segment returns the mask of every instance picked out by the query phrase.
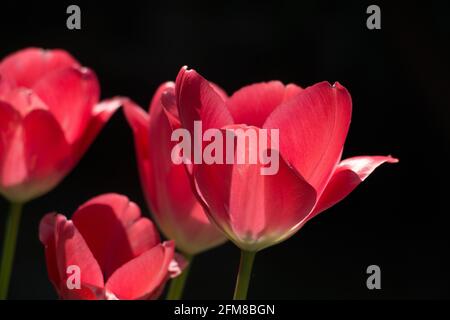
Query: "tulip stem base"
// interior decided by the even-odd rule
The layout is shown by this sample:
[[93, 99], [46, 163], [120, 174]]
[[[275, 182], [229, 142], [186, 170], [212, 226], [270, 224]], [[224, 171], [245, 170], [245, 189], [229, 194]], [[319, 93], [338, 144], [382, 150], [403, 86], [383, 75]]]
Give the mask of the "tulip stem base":
[[6, 218], [6, 219], [3, 248], [0, 269], [0, 300], [4, 300], [7, 298], [9, 285], [11, 274], [13, 264], [17, 238], [20, 222], [21, 215], [23, 204], [19, 203], [10, 203], [10, 209]]
[[169, 290], [167, 295], [166, 300], [180, 300], [182, 297], [186, 281], [188, 277], [190, 271], [194, 256], [192, 255], [185, 254], [183, 255], [187, 261], [187, 265], [181, 274], [177, 277], [172, 280], [171, 279]]
[[256, 253], [251, 251], [241, 250], [241, 258], [239, 267], [239, 271], [236, 283], [235, 291], [233, 300], [246, 300], [253, 266], [254, 261]]

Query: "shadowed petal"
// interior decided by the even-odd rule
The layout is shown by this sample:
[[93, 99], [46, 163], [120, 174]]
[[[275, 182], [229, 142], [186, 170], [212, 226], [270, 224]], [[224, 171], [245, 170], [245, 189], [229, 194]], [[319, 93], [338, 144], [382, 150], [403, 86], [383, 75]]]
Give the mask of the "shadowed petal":
[[0, 100], [0, 187], [2, 184], [3, 178], [1, 178], [3, 174], [3, 164], [9, 148], [10, 148], [14, 136], [17, 129], [21, 122], [21, 117], [19, 113], [8, 103]]
[[[85, 241], [83, 237], [71, 221], [66, 220], [64, 216], [58, 215], [58, 217], [55, 221], [56, 235], [55, 240], [56, 258], [59, 274], [61, 279], [60, 288], [61, 292], [63, 293], [68, 290], [67, 285], [68, 272], [68, 267], [73, 266], [79, 267], [80, 271], [80, 277], [83, 290], [87, 287], [92, 289], [97, 288], [103, 288], [104, 284], [103, 276], [100, 268], [96, 260]], [[95, 296], [95, 292], [91, 292], [89, 295]], [[84, 296], [88, 293], [78, 292]], [[69, 291], [77, 291], [77, 289], [73, 289]]]
[[65, 175], [72, 164], [70, 155], [71, 151], [60, 126], [55, 119], [49, 112], [42, 110], [34, 110], [27, 115], [23, 121], [23, 132], [25, 155], [28, 171], [28, 179], [47, 179], [51, 177], [59, 178]]
[[49, 213], [42, 218], [39, 227], [39, 238], [41, 242], [45, 248], [45, 252], [47, 268], [50, 280], [59, 294], [61, 280], [56, 259], [55, 236], [55, 231], [56, 219], [64, 219], [60, 215], [58, 216], [54, 213]]
[[226, 102], [226, 104], [236, 124], [244, 124], [258, 127], [262, 127], [267, 117], [271, 114], [273, 110], [283, 102], [285, 94], [285, 86], [279, 81], [272, 81], [270, 82], [258, 83], [246, 86], [235, 92]]

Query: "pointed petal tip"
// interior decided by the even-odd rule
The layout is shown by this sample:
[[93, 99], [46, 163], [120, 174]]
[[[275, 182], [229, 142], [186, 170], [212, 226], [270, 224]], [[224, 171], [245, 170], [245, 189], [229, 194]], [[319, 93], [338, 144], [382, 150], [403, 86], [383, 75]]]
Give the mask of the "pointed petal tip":
[[103, 100], [94, 107], [94, 114], [98, 114], [102, 112], [106, 112], [113, 113], [124, 104], [124, 102], [129, 98], [120, 96], [115, 96], [115, 97]]
[[178, 84], [179, 82], [179, 77], [181, 80], [181, 78], [186, 76], [189, 75], [199, 75], [199, 74], [195, 69], [188, 67], [190, 66], [185, 65], [180, 68], [180, 69], [177, 77], [175, 83]]
[[178, 83], [179, 80], [178, 79], [182, 77], [183, 77], [183, 75], [187, 72], [192, 70], [193, 69], [189, 70], [189, 69], [187, 65], [183, 65], [180, 69], [177, 75], [176, 79], [176, 83]]
[[393, 155], [389, 155], [385, 157], [387, 158], [386, 161], [386, 162], [391, 163], [398, 163], [399, 161], [399, 159], [392, 156]]
[[175, 82], [173, 81], [167, 81], [163, 83], [162, 83], [159, 88], [165, 88], [163, 89], [171, 88], [175, 88]]
[[125, 117], [133, 132], [137, 133], [140, 129], [149, 125], [149, 114], [142, 108], [136, 103], [132, 99], [127, 98], [122, 101], [123, 111]]

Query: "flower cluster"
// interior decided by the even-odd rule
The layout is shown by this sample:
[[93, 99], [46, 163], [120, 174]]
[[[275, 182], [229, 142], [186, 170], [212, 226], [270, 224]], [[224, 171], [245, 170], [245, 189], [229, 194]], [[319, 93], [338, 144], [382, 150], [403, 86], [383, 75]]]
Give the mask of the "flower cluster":
[[[351, 119], [352, 105], [350, 93], [339, 83], [321, 82], [306, 88], [277, 81], [257, 83], [242, 88], [229, 96], [216, 84], [207, 80], [195, 71], [182, 67], [174, 82], [163, 83], [156, 91], [147, 111], [128, 98], [120, 97], [100, 101], [100, 87], [94, 72], [83, 66], [65, 51], [29, 48], [10, 55], [0, 62], [0, 193], [12, 203], [8, 219], [0, 275], [0, 298], [6, 298], [20, 213], [21, 205], [51, 191], [75, 166], [109, 118], [121, 105], [132, 130], [142, 189], [153, 218], [168, 241], [161, 242], [158, 231], [150, 219], [142, 217], [139, 207], [125, 196], [117, 194], [106, 194], [95, 197], [79, 207], [70, 220], [61, 214], [49, 213], [42, 218], [39, 229], [39, 238], [44, 246], [49, 278], [62, 299], [153, 299], [159, 297], [169, 279], [174, 277], [167, 298], [180, 299], [190, 262], [194, 256], [230, 240], [242, 250], [242, 259], [234, 298], [246, 299], [249, 277], [242, 271], [250, 269], [256, 252], [281, 242], [294, 235], [306, 222], [343, 199], [383, 163], [393, 163], [399, 161], [391, 156], [359, 156], [341, 159]], [[202, 137], [195, 129], [199, 123], [206, 132]], [[210, 156], [207, 160], [197, 159], [197, 154]]]

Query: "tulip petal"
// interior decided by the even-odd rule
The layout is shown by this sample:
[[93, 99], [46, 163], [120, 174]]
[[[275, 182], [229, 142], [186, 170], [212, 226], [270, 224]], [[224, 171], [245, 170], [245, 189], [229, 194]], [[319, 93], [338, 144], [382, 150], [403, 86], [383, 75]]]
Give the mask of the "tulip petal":
[[351, 192], [375, 170], [379, 166], [384, 163], [396, 163], [398, 160], [389, 156], [360, 156], [342, 160], [337, 167], [312, 213], [308, 219], [312, 218], [321, 212], [329, 208], [337, 203], [347, 196]]
[[80, 207], [74, 214], [72, 218], [73, 223], [82, 235], [101, 268], [106, 279], [119, 267], [128, 261], [157, 245], [160, 241], [158, 233], [152, 222], [148, 219], [141, 217], [141, 213], [139, 207], [124, 196], [116, 194], [105, 194], [92, 199]]
[[228, 98], [228, 96], [225, 90], [218, 85], [212, 82], [209, 82], [212, 88], [213, 88], [223, 101], [226, 101]]
[[54, 213], [49, 213], [42, 218], [39, 227], [39, 238], [45, 249], [46, 264], [50, 280], [59, 294], [61, 280], [56, 259], [55, 236], [55, 231], [56, 219], [61, 219], [61, 216], [58, 216]]
[[83, 283], [81, 283], [79, 288], [72, 289], [66, 286], [61, 287], [60, 296], [65, 300], [102, 300], [106, 299], [104, 290], [103, 288]]
[[280, 148], [282, 156], [313, 186], [320, 195], [331, 175], [335, 166], [339, 161], [351, 119], [351, 97], [345, 88], [338, 83], [331, 85], [327, 82], [322, 82], [307, 88], [285, 103], [277, 108], [267, 119], [264, 128], [278, 128], [280, 137]]
[[293, 83], [289, 83], [286, 87], [285, 90], [285, 94], [283, 102], [285, 102], [294, 97], [300, 93], [304, 90], [303, 88]]
[[168, 241], [153, 248], [127, 263], [115, 271], [106, 283], [106, 290], [111, 292], [120, 299], [145, 299], [149, 297], [156, 298], [151, 294], [160, 287], [169, 275], [169, 266], [174, 256], [174, 241]]
[[69, 288], [66, 283], [65, 274], [63, 274], [63, 278], [60, 277], [57, 261], [56, 246], [55, 244], [60, 235], [57, 232], [56, 225], [65, 224], [66, 220], [64, 216], [53, 213], [48, 214], [41, 220], [39, 230], [39, 239], [44, 245], [45, 249], [46, 263], [49, 277], [59, 296], [65, 299], [75, 299], [92, 300], [100, 298], [103, 296], [103, 289], [80, 281], [80, 288]]
[[192, 133], [193, 131], [194, 121], [202, 120], [203, 130], [210, 128], [221, 128], [227, 125], [233, 124], [233, 119], [226, 106], [221, 94], [206, 80], [194, 70], [187, 70], [187, 67], [183, 67], [178, 74], [176, 81], [176, 87], [177, 103], [181, 122], [184, 127]]
[[272, 112], [277, 107], [284, 101], [287, 93], [291, 96], [298, 87], [290, 85], [288, 92], [286, 87], [279, 81], [258, 83], [246, 86], [237, 91], [227, 100], [226, 104], [236, 124], [244, 124], [258, 127], [262, 127], [267, 118]]
[[18, 88], [12, 88], [0, 94], [0, 99], [7, 102], [12, 106], [24, 117], [31, 111], [36, 109], [40, 109], [47, 110], [47, 106], [43, 102], [32, 90], [26, 88], [20, 87]]
[[189, 263], [185, 258], [184, 256], [176, 252], [175, 251], [174, 256], [174, 257], [171, 262], [168, 269], [170, 278], [175, 278], [179, 276], [186, 268], [189, 264]]
[[0, 74], [0, 100], [3, 100], [3, 97], [9, 93], [14, 87], [11, 83]]
[[6, 57], [0, 64], [0, 75], [4, 77], [17, 86], [29, 88], [33, 87], [35, 83], [44, 77], [54, 72], [57, 72], [63, 69], [75, 66], [79, 66], [78, 62], [67, 52], [63, 50], [47, 50], [36, 48], [26, 48], [28, 49], [21, 50]]
[[37, 82], [33, 89], [35, 92], [48, 107], [60, 124], [64, 131], [69, 144], [75, 142], [83, 133], [88, 124], [93, 112], [93, 108], [98, 103], [100, 91], [98, 81], [95, 74], [90, 70], [86, 68], [69, 68], [51, 74]]
[[123, 98], [119, 97], [108, 99], [102, 101], [96, 105], [93, 110], [87, 126], [84, 130], [82, 134], [73, 144], [74, 159], [78, 161], [90, 146], [101, 130], [120, 106], [123, 102]]
[[5, 157], [12, 142], [13, 142], [13, 138], [17, 128], [20, 124], [21, 120], [20, 114], [8, 103], [0, 100], [0, 185], [2, 185], [1, 181], [2, 181], [3, 170], [2, 170]]
[[156, 209], [152, 203], [156, 203], [155, 198], [155, 189], [153, 181], [152, 171], [150, 162], [149, 139], [149, 115], [141, 108], [131, 100], [125, 99], [123, 103], [123, 109], [127, 120], [133, 132], [136, 155], [140, 177], [141, 185], [146, 196], [146, 197], [150, 199], [149, 204], [152, 212]]
[[[20, 201], [20, 193], [24, 193], [23, 190], [19, 190], [20, 186], [27, 181], [28, 175], [27, 161], [24, 149], [23, 129], [20, 124], [12, 133], [9, 137], [10, 140], [2, 143], [6, 147], [2, 156], [2, 163], [0, 179], [0, 184], [3, 190], [3, 194], [10, 200], [15, 201]], [[26, 201], [30, 199], [22, 199]]]
[[[72, 221], [68, 221], [64, 216], [59, 215], [56, 221], [56, 235], [55, 239], [56, 259], [61, 280], [60, 289], [63, 292], [71, 289], [67, 288], [68, 271], [68, 267], [73, 266], [79, 267], [80, 271], [80, 278], [83, 288], [103, 288], [104, 284], [103, 276], [100, 267], [80, 232], [76, 228]], [[73, 289], [70, 291], [77, 291], [77, 289]], [[95, 295], [94, 291], [92, 294]]]
[[[259, 162], [251, 165], [248, 161], [244, 164], [239, 164], [236, 151], [234, 164], [202, 164], [194, 166], [194, 175], [197, 188], [200, 195], [209, 208], [210, 217], [240, 248], [253, 251], [262, 249], [285, 239], [294, 233], [299, 225], [310, 212], [315, 202], [316, 196], [315, 190], [294, 170], [279, 156], [279, 169], [274, 175], [261, 175], [261, 169], [268, 166]], [[244, 152], [248, 155], [252, 152], [250, 143], [246, 143]], [[279, 151], [271, 149], [272, 154]]]
[[25, 156], [28, 172], [27, 179], [54, 179], [58, 180], [64, 176], [72, 165], [70, 157], [71, 150], [59, 125], [53, 116], [47, 111], [38, 109], [29, 113], [23, 120], [23, 132]]
[[179, 128], [181, 126], [180, 122], [178, 109], [176, 101], [175, 83], [171, 82], [166, 82], [159, 87], [155, 93], [150, 104], [149, 111], [150, 118], [155, 113], [159, 113], [160, 106], [162, 106], [169, 121], [172, 128], [173, 129]]

